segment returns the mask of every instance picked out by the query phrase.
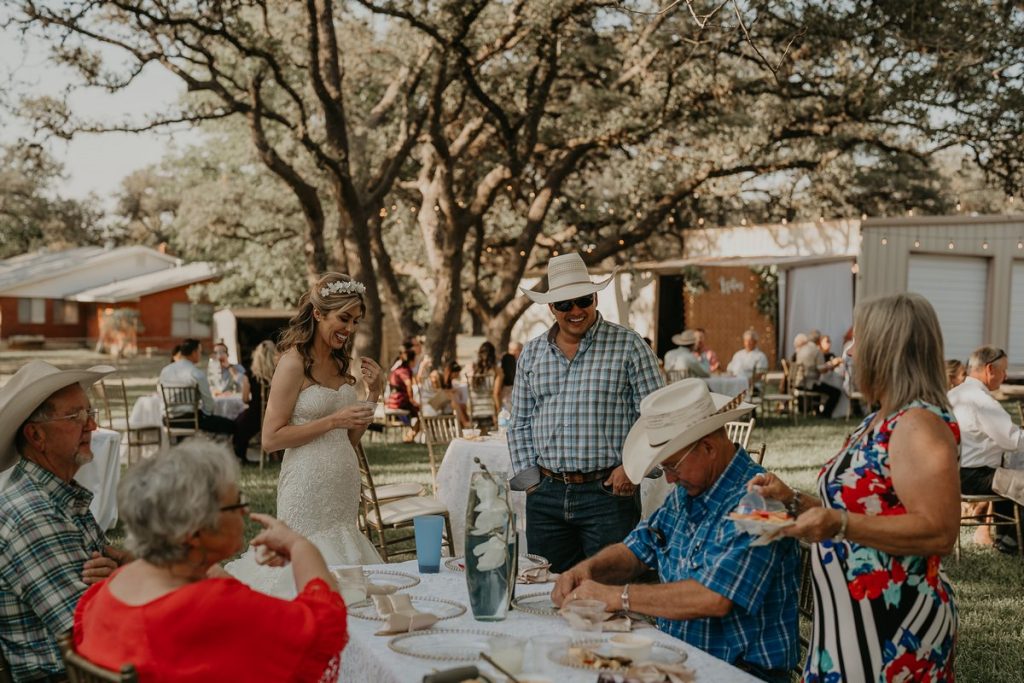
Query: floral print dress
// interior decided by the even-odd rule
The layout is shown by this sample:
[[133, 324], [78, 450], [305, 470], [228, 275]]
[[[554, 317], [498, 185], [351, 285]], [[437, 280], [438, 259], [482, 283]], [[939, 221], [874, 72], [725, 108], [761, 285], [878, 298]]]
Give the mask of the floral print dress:
[[[952, 590], [942, 571], [939, 556], [897, 556], [851, 542], [826, 540], [814, 545], [811, 552], [815, 607], [813, 629], [803, 679], [806, 683], [838, 683], [842, 681], [892, 681], [939, 682], [954, 681], [954, 650], [958, 620]], [[849, 438], [840, 453], [825, 465], [819, 475], [819, 493], [826, 506], [864, 515], [905, 515], [906, 509], [895, 493], [890, 474], [888, 443], [901, 417], [911, 408], [924, 408], [938, 415], [947, 423], [959, 444], [959, 431], [952, 414], [921, 401], [914, 401], [886, 419], [875, 433], [867, 431], [875, 415], [870, 415]]]

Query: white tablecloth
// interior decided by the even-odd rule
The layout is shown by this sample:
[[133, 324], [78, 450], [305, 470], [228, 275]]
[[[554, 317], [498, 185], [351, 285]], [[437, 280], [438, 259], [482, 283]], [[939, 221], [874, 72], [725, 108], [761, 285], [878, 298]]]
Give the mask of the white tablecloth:
[[[104, 530], [111, 528], [117, 520], [116, 492], [120, 475], [120, 463], [119, 458], [121, 439], [121, 434], [116, 431], [100, 428], [93, 432], [91, 438], [91, 447], [94, 457], [92, 462], [81, 467], [75, 475], [75, 480], [84, 487], [93, 493], [94, 497], [90, 506], [90, 510], [100, 527]], [[0, 492], [4, 489], [13, 470], [13, 466], [0, 473]]]
[[[389, 649], [387, 644], [391, 637], [372, 635], [380, 626], [380, 622], [351, 617], [348, 621], [350, 641], [342, 653], [342, 665], [339, 680], [345, 683], [371, 681], [375, 683], [418, 683], [423, 676], [436, 670], [463, 666], [468, 663], [436, 661], [398, 654]], [[405, 591], [411, 595], [438, 597], [459, 602], [467, 607], [465, 615], [438, 623], [437, 629], [468, 629], [493, 631], [530, 639], [554, 635], [573, 635], [562, 618], [532, 615], [512, 610], [506, 620], [498, 622], [477, 622], [471, 615], [464, 573], [448, 571], [442, 564], [441, 573], [421, 576], [421, 583]], [[642, 634], [688, 652], [687, 665], [695, 671], [697, 681], [704, 683], [756, 683], [756, 679], [698, 649], [654, 629], [645, 629]], [[546, 675], [562, 683], [593, 683], [598, 675], [594, 672], [552, 665]], [[400, 564], [377, 565], [376, 567], [418, 575], [416, 561], [410, 561]], [[553, 584], [516, 586], [521, 594], [540, 592], [552, 588]], [[480, 661], [479, 666], [489, 674], [493, 671]]]
[[[438, 469], [436, 497], [449, 509], [456, 555], [462, 555], [466, 515], [466, 505], [472, 472], [479, 470], [472, 458], [478, 457], [491, 472], [503, 472], [510, 475], [512, 470], [511, 461], [507, 441], [503, 438], [496, 437], [477, 441], [456, 439], [451, 442]], [[517, 516], [517, 524], [520, 534], [520, 547], [525, 549], [525, 492], [512, 492], [513, 509]]]
[[75, 480], [94, 494], [90, 509], [101, 529], [106, 530], [114, 526], [118, 518], [116, 494], [120, 476], [120, 454], [122, 435], [116, 431], [100, 428], [92, 433], [91, 442], [93, 461], [81, 467], [75, 475]]
[[729, 375], [717, 375], [706, 378], [702, 378], [711, 392], [722, 394], [732, 397], [734, 397], [747, 390], [749, 386], [749, 381], [744, 377], [737, 377]]
[[[163, 427], [163, 411], [162, 400], [159, 395], [154, 394], [139, 397], [134, 403], [130, 419], [130, 423], [133, 428], [150, 427]], [[246, 406], [239, 395], [224, 395], [214, 397], [215, 405], [214, 414], [229, 418], [234, 419], [243, 412]]]

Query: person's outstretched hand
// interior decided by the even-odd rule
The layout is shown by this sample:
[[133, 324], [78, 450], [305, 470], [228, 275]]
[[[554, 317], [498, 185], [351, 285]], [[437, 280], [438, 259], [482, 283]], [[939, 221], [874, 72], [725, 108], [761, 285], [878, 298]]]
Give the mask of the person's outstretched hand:
[[249, 544], [256, 550], [257, 558], [257, 563], [277, 567], [285, 566], [289, 562], [291, 555], [291, 549], [295, 543], [304, 540], [302, 536], [294, 531], [283, 522], [269, 515], [258, 513], [251, 513], [249, 517], [265, 528]]

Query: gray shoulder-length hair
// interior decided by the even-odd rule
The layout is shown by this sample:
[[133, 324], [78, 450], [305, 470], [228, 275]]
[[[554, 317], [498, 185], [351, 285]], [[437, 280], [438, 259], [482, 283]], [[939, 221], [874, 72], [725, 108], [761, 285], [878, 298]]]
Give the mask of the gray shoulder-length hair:
[[854, 315], [855, 344], [853, 357], [857, 385], [869, 401], [883, 403], [883, 409], [895, 410], [917, 399], [948, 409], [942, 332], [935, 312], [929, 301], [917, 294], [907, 293], [869, 299], [857, 305]]
[[138, 463], [129, 469], [118, 487], [118, 510], [126, 530], [125, 547], [136, 556], [158, 566], [167, 566], [184, 560], [187, 555], [186, 539], [199, 530], [216, 528], [221, 504], [220, 497], [228, 487], [238, 483], [239, 465], [226, 447], [198, 436], [183, 442], [165, 453]]

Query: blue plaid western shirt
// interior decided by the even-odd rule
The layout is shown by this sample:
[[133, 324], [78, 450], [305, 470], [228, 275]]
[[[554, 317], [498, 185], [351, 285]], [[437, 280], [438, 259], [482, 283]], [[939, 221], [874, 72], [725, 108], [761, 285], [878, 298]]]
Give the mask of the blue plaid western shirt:
[[519, 360], [513, 389], [512, 420], [508, 438], [513, 468], [516, 473], [539, 464], [555, 472], [591, 472], [621, 465], [621, 449], [629, 430], [638, 418], [640, 400], [664, 384], [653, 351], [636, 332], [606, 321], [598, 312], [596, 321], [585, 334], [573, 359], [567, 359], [555, 342], [556, 324], [548, 332], [529, 341], [525, 346]]
[[769, 669], [792, 669], [799, 656], [798, 627], [799, 549], [795, 539], [785, 539], [758, 547], [750, 547], [753, 536], [737, 531], [734, 522], [724, 517], [736, 507], [750, 479], [765, 470], [754, 463], [740, 447], [733, 460], [712, 487], [695, 498], [678, 485], [654, 515], [639, 524], [623, 543], [647, 566], [658, 570], [662, 584], [692, 579], [733, 602], [732, 610], [725, 617], [682, 620], [657, 619], [659, 629], [730, 663], [742, 661]]
[[83, 566], [93, 551], [102, 552], [107, 541], [88, 508], [94, 495], [76, 482], [66, 483], [54, 474], [23, 457], [14, 468], [0, 501], [0, 646], [11, 667], [14, 680], [27, 681], [61, 672], [64, 668], [57, 642], [59, 636], [72, 628], [74, 609], [86, 586], [82, 580]]

